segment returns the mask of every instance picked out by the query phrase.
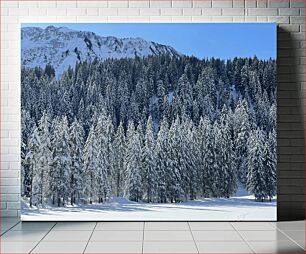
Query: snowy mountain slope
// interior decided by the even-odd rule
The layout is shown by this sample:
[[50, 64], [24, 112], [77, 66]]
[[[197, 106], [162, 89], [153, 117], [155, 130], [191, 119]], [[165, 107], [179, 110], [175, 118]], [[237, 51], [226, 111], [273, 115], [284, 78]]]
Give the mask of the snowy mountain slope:
[[122, 58], [134, 58], [135, 56], [144, 57], [150, 55], [168, 54], [171, 56], [178, 56], [182, 55], [172, 47], [145, 40], [141, 38], [118, 38], [111, 36], [103, 37], [99, 36], [92, 32], [72, 30], [64, 27], [59, 27], [49, 26], [44, 29], [36, 27], [25, 27], [21, 29], [21, 55], [22, 65], [26, 67], [45, 67], [46, 64], [51, 64], [55, 68], [57, 78], [70, 66], [74, 67], [77, 61], [92, 60], [96, 58], [103, 60], [109, 58], [119, 59]]

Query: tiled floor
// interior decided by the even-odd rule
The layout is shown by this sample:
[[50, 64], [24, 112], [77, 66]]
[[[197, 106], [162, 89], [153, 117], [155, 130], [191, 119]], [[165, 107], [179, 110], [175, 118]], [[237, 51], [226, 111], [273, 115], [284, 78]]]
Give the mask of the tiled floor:
[[60, 222], [56, 223], [44, 222], [20, 222], [16, 219], [1, 219], [1, 253], [125, 253], [230, 253], [304, 253], [305, 245], [305, 221], [285, 222], [274, 223], [270, 222], [96, 222]]

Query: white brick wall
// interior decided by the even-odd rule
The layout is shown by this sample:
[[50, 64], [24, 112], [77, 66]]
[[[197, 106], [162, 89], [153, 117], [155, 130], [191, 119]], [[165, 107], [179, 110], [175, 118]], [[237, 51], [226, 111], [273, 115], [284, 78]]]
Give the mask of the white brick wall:
[[[293, 89], [295, 85], [303, 89], [304, 85], [305, 61], [304, 41], [305, 25], [305, 0], [171, 0], [121, 0], [79, 1], [22, 1], [0, 0], [2, 21], [1, 28], [1, 173], [1, 216], [18, 216], [20, 212], [19, 198], [20, 188], [20, 158], [19, 154], [20, 148], [20, 44], [20, 22], [276, 22], [280, 24], [280, 28], [278, 36], [279, 48], [278, 66], [284, 73], [279, 75], [279, 91], [285, 90], [285, 94]], [[284, 159], [284, 164], [279, 165], [282, 170], [296, 170], [285, 166], [295, 160], [291, 158]], [[279, 114], [285, 114], [289, 110], [286, 107], [279, 109]], [[298, 135], [296, 131], [291, 133], [289, 128], [285, 128], [291, 136]], [[302, 159], [296, 154], [297, 163]]]

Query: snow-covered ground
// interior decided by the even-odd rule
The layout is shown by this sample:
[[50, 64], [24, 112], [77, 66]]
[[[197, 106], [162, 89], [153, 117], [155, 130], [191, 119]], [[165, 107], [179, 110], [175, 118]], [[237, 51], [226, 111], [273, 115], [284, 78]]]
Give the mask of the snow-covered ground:
[[178, 221], [233, 221], [272, 221], [276, 220], [276, 200], [269, 202], [255, 202], [254, 197], [249, 195], [244, 190], [239, 190], [235, 197], [227, 199], [204, 199], [185, 202], [177, 204], [152, 204], [132, 202], [123, 198], [115, 198], [110, 202], [102, 204], [97, 204], [68, 207], [49, 207], [41, 209], [30, 209], [27, 204], [23, 203], [22, 208], [22, 220], [27, 221], [75, 221], [79, 220], [86, 221], [126, 221], [124, 220], [141, 221], [145, 220], [154, 221], [161, 221], [165, 220]]

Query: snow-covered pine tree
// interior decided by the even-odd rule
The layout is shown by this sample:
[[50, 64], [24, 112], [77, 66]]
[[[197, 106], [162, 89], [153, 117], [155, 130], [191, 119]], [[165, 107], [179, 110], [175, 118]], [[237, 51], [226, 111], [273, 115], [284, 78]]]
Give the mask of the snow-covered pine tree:
[[254, 194], [256, 200], [260, 200], [262, 201], [267, 197], [266, 188], [265, 169], [266, 165], [264, 165], [265, 159], [263, 154], [265, 141], [265, 135], [263, 131], [259, 129], [255, 129], [257, 130], [251, 131], [248, 143], [248, 150], [247, 165], [248, 169], [247, 180], [246, 186], [248, 191]]
[[39, 165], [38, 163], [39, 172], [36, 172], [39, 174], [38, 179], [40, 179], [39, 183], [39, 193], [37, 193], [40, 199], [39, 203], [43, 205], [45, 200], [49, 195], [50, 197], [50, 190], [48, 190], [48, 183], [49, 183], [51, 179], [49, 178], [50, 166], [51, 168], [53, 158], [52, 157], [51, 144], [50, 125], [49, 118], [46, 112], [43, 112], [43, 114], [41, 118], [38, 123], [38, 128], [40, 140], [40, 146], [38, 154], [39, 158]]
[[[255, 105], [257, 105], [258, 99], [261, 98], [261, 97], [263, 93], [261, 85], [259, 78], [258, 73], [257, 71], [250, 71], [249, 74], [249, 87], [248, 94], [250, 97], [250, 102], [254, 104]], [[256, 101], [257, 99], [257, 103]], [[258, 111], [257, 113], [259, 113]]]
[[247, 154], [248, 152], [247, 143], [251, 129], [248, 112], [248, 108], [246, 100], [239, 100], [234, 112], [233, 117], [233, 121], [234, 143], [234, 149], [236, 157], [235, 161], [237, 166], [238, 176], [238, 180], [244, 185], [246, 184], [247, 168], [246, 160], [248, 155]]
[[143, 186], [145, 190], [145, 197], [148, 203], [153, 202], [156, 200], [157, 195], [158, 177], [156, 169], [156, 162], [155, 145], [155, 141], [153, 131], [153, 125], [152, 118], [153, 117], [149, 116], [146, 127], [144, 146], [142, 150], [142, 159], [144, 175], [143, 180]]
[[[193, 97], [193, 93], [191, 85], [186, 74], [184, 73], [180, 78], [178, 81], [178, 93], [179, 101], [181, 109], [183, 109], [184, 107], [185, 114], [190, 117], [192, 116], [192, 111]], [[181, 114], [183, 113], [182, 111]]]
[[108, 174], [108, 169], [106, 166], [110, 164], [105, 164], [108, 160], [105, 153], [101, 152], [101, 150], [99, 150], [98, 155], [98, 162], [97, 166], [98, 172], [98, 188], [97, 192], [98, 198], [98, 202], [101, 203], [107, 200], [110, 196], [111, 192], [111, 188], [110, 177]]
[[31, 208], [33, 204], [36, 205], [40, 202], [39, 196], [37, 196], [37, 192], [38, 194], [41, 192], [39, 188], [40, 188], [40, 181], [39, 160], [39, 155], [40, 143], [39, 131], [37, 127], [38, 126], [34, 126], [32, 130], [32, 132], [28, 139], [27, 145], [28, 149], [28, 151], [25, 157], [25, 160], [28, 166], [28, 182], [27, 187], [30, 198], [29, 204]]
[[[236, 85], [243, 91], [248, 92], [249, 88], [248, 90], [249, 84], [249, 64], [247, 63], [245, 63], [243, 67], [241, 69], [240, 76], [241, 74], [240, 80], [241, 78], [241, 83]], [[244, 95], [246, 95], [245, 93]]]
[[97, 136], [95, 130], [95, 126], [93, 125], [90, 130], [86, 141], [83, 153], [83, 162], [84, 180], [83, 178], [84, 184], [84, 193], [88, 200], [90, 204], [95, 201], [96, 197], [97, 197], [98, 187], [98, 182], [97, 182], [99, 174], [98, 173], [98, 151]]
[[201, 107], [202, 107], [202, 111], [204, 116], [207, 116], [210, 120], [212, 123], [215, 120], [216, 116], [216, 112], [213, 106], [212, 98], [208, 95], [206, 95], [203, 99]]
[[229, 124], [228, 115], [228, 111], [225, 105], [224, 105], [221, 112], [220, 121], [220, 140], [218, 141], [220, 150], [218, 161], [220, 164], [220, 177], [221, 189], [219, 186], [220, 196], [228, 198], [234, 194], [237, 188], [237, 174], [235, 160], [235, 155], [233, 149]]
[[224, 165], [222, 164], [223, 160], [223, 154], [227, 152], [222, 150], [221, 146], [222, 140], [222, 136], [221, 127], [217, 120], [215, 121], [212, 128], [213, 128], [213, 136], [214, 138], [212, 143], [213, 159], [214, 157], [211, 167], [209, 176], [210, 180], [210, 185], [211, 193], [212, 197], [218, 198], [222, 196], [222, 192], [224, 191], [223, 185], [224, 177], [223, 173], [224, 173], [223, 169]]
[[128, 113], [129, 119], [130, 119], [138, 123], [140, 121], [140, 117], [141, 115], [139, 110], [139, 106], [136, 98], [134, 93], [132, 93], [130, 100]]
[[256, 94], [256, 99], [257, 101], [255, 110], [256, 114], [256, 119], [258, 123], [257, 123], [264, 131], [269, 132], [270, 127], [269, 124], [269, 116], [270, 104], [267, 92], [265, 91], [262, 93], [260, 93]]
[[31, 117], [29, 112], [22, 109], [21, 114], [21, 130], [22, 132], [21, 143], [22, 141], [21, 150], [21, 195], [29, 196], [30, 186], [32, 179], [31, 170], [29, 169], [29, 165], [27, 160], [26, 159], [26, 155], [27, 155], [29, 151], [29, 147], [28, 143], [30, 135], [32, 134], [33, 128], [35, 125], [35, 123]]
[[276, 105], [277, 104], [273, 103], [270, 108], [269, 112], [268, 123], [268, 131], [271, 132], [275, 130], [276, 128], [276, 123], [277, 125], [276, 120], [277, 120], [276, 109]]
[[73, 123], [71, 125], [69, 130], [70, 136], [70, 143], [71, 159], [70, 182], [70, 200], [71, 204], [76, 204], [78, 199], [82, 198], [83, 184], [83, 162], [82, 157], [84, 146], [84, 130], [82, 126], [80, 124], [76, 118]]
[[196, 144], [198, 148], [199, 153], [198, 158], [198, 175], [199, 177], [198, 182], [199, 192], [201, 189], [201, 196], [204, 197], [209, 197], [208, 174], [205, 159], [208, 154], [206, 153], [210, 151], [207, 150], [207, 142], [206, 138], [208, 134], [208, 130], [210, 127], [209, 119], [207, 117], [203, 118], [201, 116], [199, 124], [196, 131], [196, 140], [197, 138]]
[[189, 117], [183, 118], [181, 133], [181, 137], [182, 141], [181, 146], [183, 158], [182, 163], [185, 167], [186, 172], [181, 172], [181, 175], [184, 176], [185, 181], [184, 186], [185, 184], [185, 196], [186, 200], [191, 200], [195, 199], [197, 194], [198, 188], [198, 160], [197, 162], [199, 152], [196, 144], [195, 131], [194, 125]]
[[126, 133], [126, 139], [127, 143], [131, 143], [132, 140], [134, 136], [135, 131], [135, 127], [134, 122], [130, 120], [128, 124], [127, 130]]
[[125, 180], [123, 184], [123, 195], [127, 197], [128, 197], [128, 188], [127, 190], [128, 184], [127, 185], [128, 180], [128, 173], [129, 175], [127, 168], [128, 161], [129, 161], [131, 156], [131, 152], [129, 148], [132, 146], [134, 136], [136, 128], [135, 130], [135, 127], [134, 122], [130, 120], [127, 127], [126, 134], [125, 143], [126, 141], [126, 152], [124, 156], [124, 170], [123, 174], [125, 175]]
[[60, 120], [55, 122], [54, 131], [52, 140], [53, 166], [53, 170], [49, 173], [51, 173], [50, 190], [53, 196], [53, 204], [56, 200], [57, 206], [63, 205], [67, 202], [70, 195], [70, 181], [71, 157], [70, 146], [69, 148], [70, 140], [68, 122], [67, 117], [63, 116]]
[[113, 132], [112, 124], [110, 118], [105, 115], [105, 112], [102, 112], [98, 119], [95, 132], [97, 136], [97, 141], [98, 151], [97, 160], [98, 180], [97, 178], [98, 184], [98, 195], [99, 203], [103, 202], [109, 196], [111, 189], [111, 184], [110, 182], [113, 165], [113, 161], [112, 138]]
[[108, 159], [108, 167], [107, 174], [109, 181], [109, 188], [111, 188], [111, 180], [112, 176], [114, 173], [115, 158], [114, 153], [114, 126], [113, 124], [111, 115], [109, 114], [107, 117], [105, 126], [106, 136], [107, 151]]
[[142, 175], [142, 168], [141, 155], [142, 151], [139, 130], [138, 130], [130, 137], [131, 139], [128, 145], [129, 156], [128, 157], [126, 162], [127, 164], [127, 174], [126, 185], [127, 197], [132, 201], [137, 201], [135, 202], [141, 201], [143, 196]]
[[216, 94], [215, 75], [215, 71], [211, 66], [207, 66], [203, 68], [198, 80], [198, 86], [202, 86], [203, 88], [201, 89], [203, 94], [203, 96], [208, 96], [211, 100], [211, 107], [214, 108], [216, 107], [217, 97], [216, 99], [217, 93]]
[[171, 203], [176, 202], [181, 202], [183, 194], [183, 190], [181, 184], [180, 163], [180, 159], [182, 156], [180, 146], [181, 142], [180, 135], [180, 122], [178, 116], [172, 124], [169, 131], [169, 144], [168, 148], [169, 160], [168, 168], [166, 177], [167, 181], [167, 198]]
[[162, 80], [158, 80], [157, 83], [157, 95], [158, 111], [158, 120], [160, 120], [164, 113], [164, 97], [168, 95], [166, 95], [166, 90], [165, 85], [164, 85]]
[[276, 154], [277, 156], [276, 149], [276, 133], [274, 129], [273, 131], [268, 134], [268, 138], [265, 143], [264, 146], [263, 155], [265, 159], [264, 163], [265, 167], [265, 178], [266, 190], [266, 194], [270, 201], [276, 195], [276, 191], [277, 183], [276, 185], [277, 178], [276, 169], [277, 161]]
[[168, 174], [169, 167], [167, 166], [169, 165], [168, 148], [169, 144], [168, 143], [168, 131], [169, 131], [168, 127], [168, 123], [165, 117], [161, 122], [159, 131], [157, 135], [156, 146], [155, 145], [156, 163], [156, 169], [158, 178], [157, 193], [158, 198], [158, 202], [162, 203], [166, 203], [167, 201], [166, 185], [167, 181], [166, 177]]
[[213, 125], [210, 123], [208, 119], [204, 119], [204, 123], [203, 123], [205, 127], [204, 138], [205, 142], [203, 146], [204, 146], [203, 167], [204, 165], [202, 176], [202, 181], [206, 181], [202, 183], [202, 189], [204, 197], [212, 197], [215, 191], [213, 187], [215, 179], [214, 172], [215, 166], [214, 168], [215, 160], [215, 137], [216, 133], [214, 131]]
[[114, 177], [115, 195], [118, 197], [123, 195], [123, 184], [125, 181], [126, 176], [125, 174], [124, 167], [125, 167], [124, 163], [126, 152], [126, 141], [124, 131], [123, 124], [121, 121], [120, 123], [115, 134], [114, 143]]

